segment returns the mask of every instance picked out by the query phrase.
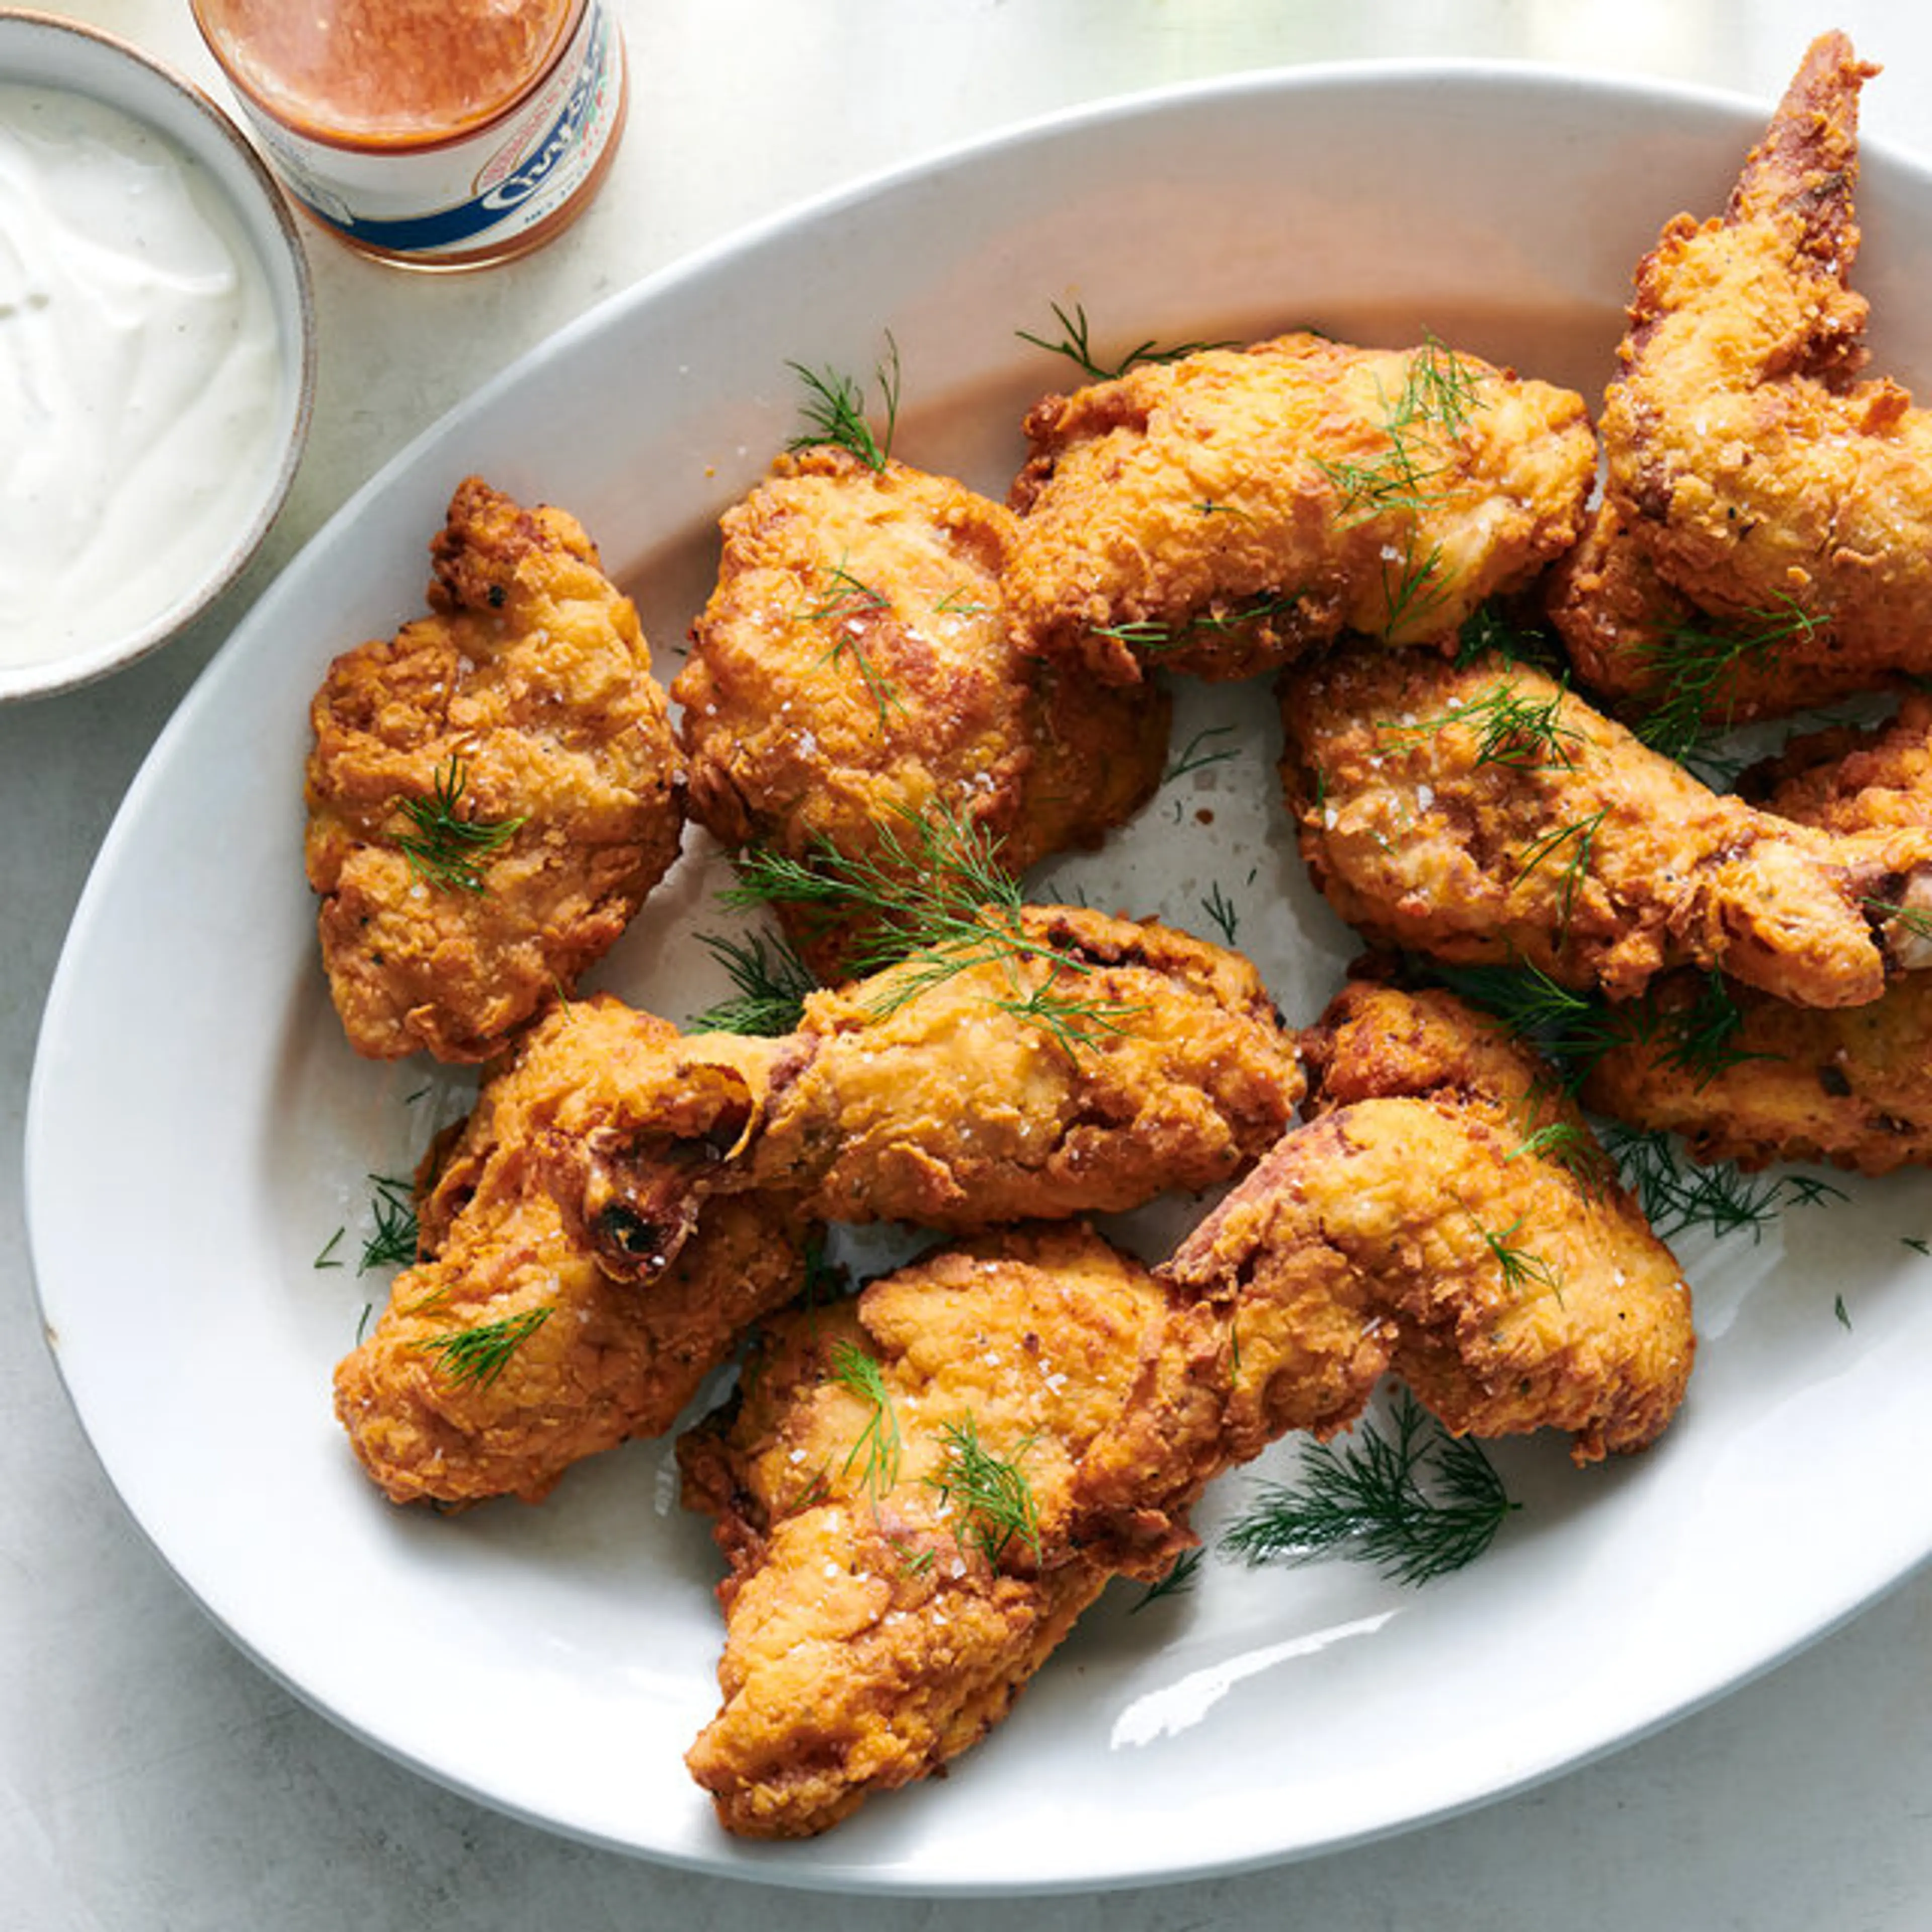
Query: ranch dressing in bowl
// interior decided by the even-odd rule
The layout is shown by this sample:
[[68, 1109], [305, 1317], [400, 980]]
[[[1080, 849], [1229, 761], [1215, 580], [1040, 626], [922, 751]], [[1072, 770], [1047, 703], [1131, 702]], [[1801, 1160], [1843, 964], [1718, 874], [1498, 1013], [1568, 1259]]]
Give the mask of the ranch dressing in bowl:
[[88, 656], [131, 635], [164, 635], [202, 601], [237, 545], [248, 539], [286, 455], [287, 374], [274, 302], [264, 271], [229, 200], [196, 160], [158, 130], [100, 100], [53, 86], [0, 82], [0, 671]]

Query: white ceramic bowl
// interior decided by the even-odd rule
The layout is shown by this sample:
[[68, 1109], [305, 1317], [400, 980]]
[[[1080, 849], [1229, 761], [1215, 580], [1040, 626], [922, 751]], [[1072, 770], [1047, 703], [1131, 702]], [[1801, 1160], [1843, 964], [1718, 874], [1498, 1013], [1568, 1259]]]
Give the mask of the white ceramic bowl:
[[50, 694], [85, 683], [131, 662], [177, 635], [232, 583], [260, 544], [288, 493], [308, 431], [314, 388], [314, 322], [308, 266], [292, 217], [266, 169], [233, 123], [196, 87], [122, 40], [70, 20], [38, 13], [0, 9], [0, 82], [60, 91], [92, 100], [135, 121], [188, 158], [230, 206], [243, 245], [260, 266], [272, 310], [278, 369], [266, 415], [249, 439], [254, 454], [248, 487], [226, 498], [218, 528], [203, 536], [188, 568], [124, 604], [96, 626], [79, 629], [50, 654], [15, 664], [0, 652], [0, 701]]

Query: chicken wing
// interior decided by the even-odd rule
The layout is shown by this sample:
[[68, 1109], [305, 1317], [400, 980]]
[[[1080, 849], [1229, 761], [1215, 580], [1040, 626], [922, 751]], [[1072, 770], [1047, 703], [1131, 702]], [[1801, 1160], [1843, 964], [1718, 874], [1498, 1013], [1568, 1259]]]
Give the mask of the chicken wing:
[[1161, 1295], [1147, 1271], [1076, 1223], [1019, 1231], [932, 1256], [870, 1286], [856, 1301], [779, 1318], [746, 1369], [737, 1403], [680, 1442], [686, 1504], [710, 1514], [731, 1569], [718, 1589], [728, 1623], [719, 1676], [724, 1704], [686, 1758], [728, 1829], [749, 1837], [795, 1838], [823, 1832], [872, 1796], [936, 1772], [997, 1724], [1112, 1574], [1067, 1540], [1066, 1519], [1074, 1472], [1095, 1432], [1114, 1411]]
[[[1627, 335], [1601, 416], [1606, 484], [1594, 556], [1558, 591], [1552, 614], [1588, 682], [1608, 695], [1655, 703], [1688, 669], [1672, 632], [1684, 605], [1696, 615], [1688, 673], [1705, 691], [1710, 716], [1723, 721], [1816, 702], [1894, 671], [1932, 668], [1932, 418], [1891, 380], [1862, 380], [1868, 304], [1847, 286], [1860, 238], [1854, 214], [1858, 92], [1875, 69], [1858, 59], [1842, 34], [1816, 40], [1718, 219], [1674, 218], [1638, 268]], [[1660, 622], [1640, 614], [1646, 580], [1654, 581]], [[1712, 649], [1714, 628], [1731, 646]]]
[[1131, 683], [1151, 664], [1213, 678], [1241, 677], [1279, 664], [1347, 629], [1406, 643], [1449, 637], [1484, 598], [1520, 586], [1576, 539], [1595, 466], [1595, 442], [1580, 396], [1497, 368], [1432, 341], [1405, 352], [1356, 348], [1305, 334], [1136, 366], [1117, 379], [1041, 401], [1024, 425], [1034, 453], [1011, 492], [1022, 519], [1006, 589], [1023, 648], [1089, 664], [1104, 679]]
[[[1002, 579], [1014, 538], [1011, 514], [957, 483], [890, 460], [877, 470], [836, 447], [782, 457], [770, 478], [727, 514], [717, 587], [692, 630], [691, 655], [671, 689], [691, 768], [692, 813], [724, 842], [808, 862], [820, 848], [890, 864], [880, 832], [940, 806], [957, 812], [1014, 874], [1064, 847], [1094, 844], [1152, 796], [1164, 767], [1171, 702], [1156, 688], [1108, 688], [1080, 670], [1024, 656], [1010, 643]], [[853, 921], [814, 919], [812, 908], [778, 904], [796, 945], [827, 982], [841, 977], [853, 954]]]
[[676, 1252], [705, 1198], [751, 1186], [790, 1195], [802, 1214], [847, 1222], [900, 1220], [946, 1231], [1136, 1207], [1169, 1190], [1202, 1190], [1230, 1180], [1282, 1132], [1304, 1088], [1293, 1043], [1249, 962], [1174, 930], [1072, 908], [1028, 908], [1012, 930], [990, 928], [982, 949], [918, 956], [873, 979], [809, 998], [800, 1030], [776, 1041], [704, 1034], [667, 1040], [647, 1022], [580, 1091], [550, 1137], [552, 1182], [578, 1235], [616, 1274], [649, 1275]]
[[451, 1142], [433, 1150], [422, 1177], [418, 1258], [397, 1277], [387, 1310], [335, 1373], [336, 1411], [366, 1472], [393, 1500], [462, 1504], [500, 1494], [539, 1500], [573, 1463], [632, 1438], [664, 1432], [753, 1318], [796, 1297], [806, 1282], [806, 1226], [771, 1198], [750, 1192], [710, 1202], [679, 1257], [650, 1282], [615, 1282], [572, 1236], [540, 1176], [536, 1154], [548, 1123], [584, 1074], [634, 1033], [638, 1016], [602, 998], [553, 1010], [488, 1076], [472, 1113]]
[[[1586, 1105], [1631, 1126], [1676, 1132], [1699, 1162], [1730, 1161], [1751, 1171], [1778, 1160], [1821, 1160], [1872, 1175], [1932, 1160], [1932, 972], [1916, 970], [1891, 980], [1880, 998], [1856, 1008], [1828, 1011], [1797, 1008], [1744, 986], [1723, 986], [1714, 1051], [1698, 1055], [1683, 1050], [1687, 1036], [1709, 1034], [1712, 987], [1700, 975], [1666, 975], [1629, 1016], [1625, 1037], [1596, 1060], [1581, 1090]], [[1744, 790], [1768, 812], [1844, 835], [1932, 825], [1932, 699], [1912, 693], [1890, 722], [1868, 731], [1838, 727], [1796, 740], [1775, 761], [1745, 776]]]
[[1320, 1070], [1312, 1120], [1289, 1134], [1205, 1220], [1158, 1273], [1171, 1306], [1150, 1340], [1119, 1419], [1096, 1439], [1079, 1469], [1076, 1533], [1113, 1560], [1152, 1562], [1187, 1545], [1186, 1510], [1213, 1477], [1294, 1429], [1326, 1436], [1352, 1424], [1381, 1376], [1392, 1372], [1453, 1432], [1489, 1436], [1551, 1427], [1570, 1433], [1579, 1462], [1652, 1443], [1680, 1405], [1696, 1351], [1689, 1292], [1671, 1252], [1652, 1232], [1577, 1114], [1532, 1054], [1450, 997], [1356, 988], [1347, 992], [1310, 1045]]
[[1346, 650], [1283, 679], [1284, 780], [1305, 855], [1330, 904], [1378, 943], [1458, 962], [1529, 962], [1564, 983], [1632, 998], [1659, 972], [1678, 964], [1712, 968], [1798, 1004], [1848, 1007], [1877, 998], [1890, 971], [1925, 960], [1924, 915], [1932, 907], [1932, 831], [1914, 826], [1835, 832], [1793, 824], [1709, 790], [1536, 669], [1490, 658], [1455, 665], [1432, 653]]
[[434, 541], [430, 614], [336, 659], [314, 699], [307, 781], [308, 880], [321, 898], [319, 934], [333, 998], [352, 1046], [370, 1058], [397, 1058], [423, 1047], [445, 1061], [480, 1061], [574, 982], [577, 975], [614, 942], [677, 854], [683, 821], [682, 766], [633, 605], [603, 576], [595, 548], [575, 520], [553, 507], [526, 510], [473, 477], [454, 492], [446, 529]]

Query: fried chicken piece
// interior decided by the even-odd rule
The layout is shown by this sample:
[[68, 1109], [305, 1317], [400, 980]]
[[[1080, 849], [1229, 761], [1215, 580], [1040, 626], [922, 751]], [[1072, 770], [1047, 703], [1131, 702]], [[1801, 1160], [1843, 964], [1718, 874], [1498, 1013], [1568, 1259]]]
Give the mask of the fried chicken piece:
[[1304, 1089], [1293, 1043], [1248, 961], [1173, 929], [1074, 908], [1028, 908], [1014, 930], [988, 927], [989, 944], [969, 956], [921, 955], [871, 980], [810, 997], [800, 1030], [777, 1041], [706, 1034], [666, 1040], [651, 1022], [612, 1052], [548, 1136], [552, 1184], [578, 1236], [618, 1276], [650, 1274], [677, 1252], [703, 1201], [749, 1186], [790, 1194], [801, 1214], [845, 1222], [902, 1220], [944, 1231], [1130, 1208], [1170, 1190], [1200, 1190], [1230, 1180], [1282, 1132]]
[[835, 1825], [870, 1796], [936, 1772], [997, 1724], [1112, 1574], [1066, 1539], [1073, 1474], [1094, 1434], [1114, 1412], [1161, 1297], [1148, 1272], [1077, 1223], [1021, 1230], [931, 1255], [870, 1286], [856, 1301], [778, 1318], [747, 1369], [736, 1404], [680, 1439], [686, 1504], [710, 1515], [730, 1570], [718, 1589], [728, 1622], [719, 1675], [724, 1704], [686, 1758], [728, 1830], [761, 1838], [807, 1837]]
[[1238, 350], [1215, 348], [1132, 368], [1121, 376], [1039, 403], [1024, 424], [1034, 452], [1010, 495], [1022, 518], [1006, 590], [1023, 648], [1090, 664], [1102, 678], [1131, 683], [1151, 664], [1220, 680], [1276, 667], [1347, 629], [1407, 644], [1448, 638], [1484, 598], [1520, 587], [1576, 538], [1595, 466], [1595, 443], [1581, 398], [1430, 342], [1412, 351], [1369, 350], [1297, 333]]
[[[956, 482], [890, 460], [877, 471], [838, 448], [818, 448], [779, 458], [770, 478], [725, 515], [717, 587], [692, 631], [692, 653], [671, 688], [690, 764], [692, 814], [724, 842], [808, 862], [822, 848], [893, 868], [890, 836], [938, 808], [957, 815], [1014, 874], [1061, 848], [1095, 844], [1152, 796], [1164, 768], [1172, 703], [1151, 685], [1125, 691], [1100, 686], [1078, 669], [1024, 656], [1011, 644], [1001, 580], [1014, 538], [1010, 513]], [[781, 902], [776, 908], [796, 945], [827, 982], [844, 976], [857, 938], [852, 920], [814, 919], [812, 908]]]
[[1570, 1433], [1579, 1463], [1647, 1446], [1680, 1406], [1696, 1351], [1689, 1292], [1671, 1252], [1652, 1233], [1576, 1112], [1534, 1056], [1450, 995], [1352, 986], [1309, 1040], [1318, 1076], [1313, 1119], [1286, 1137], [1159, 1270], [1171, 1309], [1150, 1341], [1120, 1419], [1098, 1439], [1081, 1466], [1076, 1532], [1112, 1560], [1159, 1561], [1187, 1545], [1186, 1510], [1208, 1480], [1293, 1429], [1328, 1436], [1353, 1424], [1382, 1374], [1392, 1372], [1453, 1432], [1486, 1437], [1553, 1428]]
[[[1701, 975], [1670, 975], [1657, 982], [1630, 1020], [1628, 1037], [1596, 1060], [1581, 1090], [1587, 1106], [1629, 1125], [1680, 1135], [1693, 1159], [1758, 1169], [1774, 1161], [1821, 1160], [1870, 1175], [1932, 1160], [1932, 972], [1918, 970], [1894, 978], [1874, 1002], [1835, 1012], [1802, 1009], [1729, 982], [1715, 988]], [[1838, 727], [1795, 740], [1777, 760], [1744, 776], [1744, 790], [1768, 812], [1842, 835], [1932, 825], [1932, 698], [1908, 694], [1893, 721], [1868, 731]], [[1710, 1035], [1717, 1021], [1712, 1051], [1688, 1052], [1686, 1041]]]
[[362, 1054], [390, 1059], [424, 1048], [443, 1061], [481, 1061], [557, 998], [616, 940], [677, 854], [683, 822], [682, 766], [633, 605], [604, 577], [592, 544], [573, 518], [553, 507], [525, 510], [473, 476], [458, 487], [432, 550], [431, 614], [335, 659], [310, 708], [315, 743], [307, 766], [308, 878], [322, 899], [318, 928], [331, 989], [350, 1042]]
[[396, 1278], [388, 1309], [335, 1373], [336, 1410], [366, 1471], [393, 1500], [462, 1504], [500, 1494], [540, 1500], [572, 1464], [632, 1438], [664, 1432], [752, 1319], [795, 1298], [806, 1282], [805, 1226], [770, 1197], [751, 1192], [710, 1202], [678, 1258], [648, 1282], [615, 1282], [572, 1235], [541, 1177], [536, 1154], [546, 1126], [591, 1067], [644, 1023], [614, 1000], [603, 997], [552, 1010], [488, 1073], [473, 1112], [452, 1140], [432, 1150], [422, 1174], [418, 1259]]
[[[1889, 379], [1860, 380], [1868, 304], [1847, 286], [1860, 238], [1854, 214], [1858, 94], [1875, 68], [1857, 58], [1844, 34], [1829, 32], [1814, 43], [1719, 219], [1676, 217], [1638, 267], [1618, 377], [1608, 388], [1600, 428], [1606, 461], [1605, 506], [1590, 562], [1572, 571], [1552, 610], [1587, 681], [1610, 697], [1654, 704], [1677, 673], [1708, 687], [1708, 715], [1720, 722], [1797, 707], [1874, 683], [1887, 672], [1932, 668], [1932, 417]], [[1703, 631], [1729, 631], [1736, 647], [1730, 655], [1694, 645], [1688, 665], [1668, 633], [1687, 605]], [[1658, 594], [1655, 621], [1642, 614], [1647, 582]]]
[[1702, 975], [1674, 974], [1658, 980], [1631, 1016], [1630, 1036], [1598, 1058], [1579, 1091], [1593, 1111], [1637, 1129], [1678, 1135], [1691, 1159], [1702, 1164], [1729, 1161], [1749, 1172], [1781, 1161], [1820, 1161], [1872, 1176], [1932, 1160], [1932, 973], [1903, 975], [1869, 1005], [1839, 1010], [1802, 1009], [1727, 982], [1720, 995], [1732, 1011], [1723, 1018], [1721, 1037], [1703, 1054], [1685, 1051], [1684, 1042], [1708, 1017], [1711, 986]]
[[1796, 825], [1709, 790], [1538, 670], [1490, 658], [1456, 666], [1431, 654], [1360, 648], [1286, 676], [1282, 690], [1286, 791], [1314, 876], [1336, 912], [1378, 943], [1452, 962], [1530, 963], [1565, 985], [1634, 998], [1657, 973], [1679, 964], [1714, 968], [1799, 1005], [1850, 1007], [1878, 998], [1889, 970], [1922, 963], [1924, 913], [1932, 906], [1932, 830], [1912, 826], [1840, 833]]

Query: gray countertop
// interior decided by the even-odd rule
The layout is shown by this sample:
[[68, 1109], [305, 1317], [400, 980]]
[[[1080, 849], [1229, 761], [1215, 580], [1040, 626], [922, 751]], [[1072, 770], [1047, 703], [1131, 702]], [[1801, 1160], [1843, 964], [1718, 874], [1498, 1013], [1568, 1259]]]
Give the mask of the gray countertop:
[[[1866, 130], [1932, 154], [1932, 14], [1870, 0], [1821, 18], [1780, 0], [1700, 4], [1673, 0], [1388, 0], [1348, 7], [1221, 0], [872, 0], [806, 7], [754, 0], [622, 0], [634, 85], [629, 125], [610, 180], [592, 212], [553, 247], [511, 269], [432, 280], [400, 275], [312, 242], [323, 358], [313, 436], [292, 497], [265, 554], [211, 618], [158, 657], [89, 690], [0, 712], [0, 1927], [46, 1932], [248, 1928], [692, 1926], [740, 1932], [760, 1925], [989, 1927], [1020, 1913], [1057, 1931], [1320, 1924], [1333, 1932], [1418, 1924], [1570, 1928], [1919, 1928], [1932, 1923], [1932, 1579], [1920, 1576], [1768, 1677], [1619, 1754], [1462, 1819], [1292, 1867], [1148, 1891], [1022, 1903], [840, 1898], [777, 1892], [657, 1868], [558, 1839], [457, 1798], [373, 1753], [266, 1678], [203, 1617], [123, 1512], [76, 1423], [39, 1335], [22, 1226], [20, 1146], [38, 1022], [71, 910], [122, 793], [176, 700], [272, 574], [379, 464], [490, 373], [607, 294], [722, 234], [813, 194], [992, 127], [1103, 95], [1246, 68], [1402, 55], [1523, 58], [1714, 85], [1772, 100], [1814, 32], [1838, 24], [1891, 73], [1866, 94]], [[170, 0], [103, 0], [58, 10], [123, 34], [222, 90], [182, 7]], [[141, 1154], [100, 1121], [102, 1212], [112, 1213], [116, 1166]]]

